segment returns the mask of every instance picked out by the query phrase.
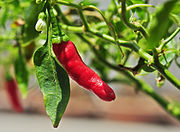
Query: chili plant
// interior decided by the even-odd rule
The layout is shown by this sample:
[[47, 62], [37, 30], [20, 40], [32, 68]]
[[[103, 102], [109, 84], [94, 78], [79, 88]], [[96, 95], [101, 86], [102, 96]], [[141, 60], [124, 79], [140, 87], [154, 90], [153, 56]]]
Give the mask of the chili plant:
[[[57, 127], [67, 106], [70, 94], [69, 76], [80, 85], [89, 90], [94, 92], [97, 96], [106, 101], [110, 101], [115, 99], [115, 95], [113, 91], [105, 82], [118, 82], [133, 86], [136, 91], [142, 91], [153, 99], [169, 113], [180, 121], [180, 106], [178, 102], [168, 100], [159, 94], [146, 82], [138, 77], [146, 74], [155, 73], [158, 87], [162, 87], [165, 80], [170, 81], [172, 88], [180, 89], [180, 80], [169, 71], [169, 68], [174, 61], [177, 67], [180, 67], [178, 60], [180, 53], [180, 44], [178, 39], [176, 39], [180, 30], [180, 2], [177, 0], [167, 0], [158, 6], [149, 4], [149, 0], [111, 0], [106, 10], [101, 11], [98, 7], [98, 1], [82, 0], [79, 2], [72, 0], [2, 0], [0, 3], [0, 24], [0, 48], [1, 64], [4, 68], [7, 75], [11, 76], [9, 70], [13, 65], [15, 74], [15, 78], [22, 95], [25, 99], [28, 93], [28, 85], [29, 75], [35, 73], [43, 95], [46, 111], [52, 122], [54, 127]], [[79, 47], [80, 52], [85, 54], [90, 51], [93, 55], [90, 59], [90, 63], [88, 68], [79, 55], [75, 45]], [[133, 66], [128, 63], [129, 58], [133, 55], [137, 57], [137, 65]], [[110, 79], [109, 75], [112, 70], [118, 73]], [[94, 72], [89, 67], [93, 68], [98, 72], [99, 76]], [[66, 10], [62, 10], [62, 6], [67, 6]]]

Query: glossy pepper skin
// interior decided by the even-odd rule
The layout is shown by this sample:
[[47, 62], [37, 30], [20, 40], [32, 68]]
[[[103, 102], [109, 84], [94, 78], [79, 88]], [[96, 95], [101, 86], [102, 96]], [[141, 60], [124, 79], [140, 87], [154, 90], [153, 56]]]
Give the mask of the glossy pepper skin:
[[111, 101], [115, 99], [115, 95], [112, 89], [103, 81], [101, 79], [98, 75], [83, 62], [79, 54], [78, 53], [76, 47], [70, 40], [66, 42], [63, 41], [59, 44], [53, 44], [53, 50], [57, 58], [62, 65], [66, 70], [70, 77], [74, 80], [81, 86], [85, 88], [94, 92], [97, 96], [106, 101]]
[[13, 109], [17, 112], [23, 112], [23, 109], [21, 105], [20, 101], [18, 97], [18, 90], [16, 82], [14, 79], [9, 79], [11, 80], [6, 80], [5, 85], [7, 93], [8, 96], [12, 105]]

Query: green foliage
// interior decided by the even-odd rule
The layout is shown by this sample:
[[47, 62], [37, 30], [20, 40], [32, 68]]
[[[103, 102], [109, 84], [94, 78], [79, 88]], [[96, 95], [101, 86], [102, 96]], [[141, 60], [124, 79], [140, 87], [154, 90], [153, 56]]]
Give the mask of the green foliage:
[[175, 5], [171, 12], [175, 14], [180, 14], [180, 7], [179, 9], [180, 5], [180, 2], [178, 1]]
[[92, 5], [97, 6], [98, 4], [99, 3], [92, 0], [84, 0], [80, 2], [82, 3], [81, 4], [85, 5], [84, 6], [88, 5]]
[[0, 18], [1, 22], [1, 24], [4, 28], [5, 27], [5, 23], [7, 19], [8, 15], [8, 11], [7, 7], [4, 8], [0, 10], [3, 10], [2, 15]]
[[131, 4], [144, 4], [144, 0], [129, 0], [133, 3]]
[[148, 47], [149, 49], [153, 49], [158, 47], [160, 43], [160, 40], [163, 38], [164, 34], [168, 31], [169, 15], [169, 14], [175, 5], [177, 1], [178, 0], [169, 0], [165, 2], [154, 14], [152, 18], [152, 21], [150, 23], [149, 32]]
[[[170, 113], [180, 119], [179, 114], [179, 105], [174, 105], [153, 91], [151, 87], [131, 74], [130, 72], [137, 73], [139, 75], [156, 74], [157, 84], [158, 87], [162, 87], [166, 78], [169, 81], [175, 86], [180, 89], [180, 81], [170, 73], [168, 69], [174, 60], [178, 66], [180, 65], [178, 61], [180, 54], [179, 42], [174, 41], [174, 37], [179, 33], [178, 26], [180, 26], [180, 7], [179, 9], [180, 2], [177, 0], [166, 0], [166, 2], [157, 7], [155, 7], [152, 13], [149, 9], [150, 6], [144, 5], [146, 0], [111, 0], [111, 3], [108, 8], [100, 13], [92, 9], [87, 9], [82, 11], [77, 7], [91, 5], [98, 6], [97, 2], [94, 0], [81, 0], [80, 3], [75, 3], [75, 0], [63, 0], [59, 0], [54, 6], [58, 14], [53, 19], [57, 21], [57, 34], [59, 34], [58, 24], [63, 25], [60, 30], [65, 30], [77, 47], [80, 54], [87, 55], [89, 66], [96, 70], [105, 81], [110, 82], [114, 81], [134, 86], [154, 99]], [[34, 63], [37, 77], [43, 96], [47, 114], [53, 123], [54, 127], [57, 127], [67, 106], [70, 94], [69, 78], [66, 72], [59, 63], [52, 52], [51, 33], [47, 38], [47, 34], [46, 30], [41, 36], [35, 29], [35, 25], [38, 19], [39, 13], [43, 11], [47, 14], [47, 7], [48, 3], [35, 4], [35, 0], [7, 0], [9, 1], [4, 0], [0, 2], [0, 63], [7, 71], [11, 71], [8, 69], [14, 64], [16, 79], [23, 96], [27, 96], [28, 75], [29, 67], [33, 68], [29, 64], [27, 68], [27, 63], [31, 63], [31, 58], [34, 51], [37, 47], [41, 47], [34, 52]], [[122, 18], [122, 4], [118, 3], [125, 1], [126, 13], [123, 14], [124, 18]], [[61, 6], [58, 4], [62, 1], [61, 5], [69, 6], [66, 11], [60, 11]], [[55, 23], [49, 15], [46, 14], [49, 23]], [[17, 42], [22, 46], [22, 53], [18, 51]], [[105, 16], [108, 22], [105, 22], [101, 15]], [[19, 25], [16, 23], [19, 19], [23, 22]], [[42, 40], [47, 40], [45, 44], [41, 46]], [[86, 31], [83, 24], [90, 27]], [[111, 76], [112, 70], [116, 71], [116, 74]], [[81, 18], [76, 16], [80, 15], [78, 13], [82, 13]], [[47, 25], [50, 30], [52, 25]], [[133, 62], [130, 62], [132, 58], [133, 57]]]
[[165, 49], [167, 49], [167, 51], [165, 50], [161, 55], [159, 58], [160, 63], [165, 66], [165, 65], [169, 67], [171, 63], [174, 59], [176, 55], [177, 50], [176, 52], [176, 50], [172, 50], [176, 48], [176, 45], [175, 40], [174, 42], [173, 40], [169, 42], [165, 47]]
[[39, 13], [43, 10], [44, 4], [45, 3], [37, 4], [34, 2], [36, 1], [32, 1], [29, 7], [26, 8], [25, 13], [25, 23], [23, 31], [23, 41], [26, 42], [27, 42], [35, 38], [39, 35], [39, 32], [35, 30], [35, 26], [38, 19], [38, 17]]
[[21, 54], [20, 53], [18, 57], [15, 61], [14, 66], [16, 78], [18, 85], [19, 90], [20, 88], [21, 93], [24, 98], [27, 96], [28, 88], [28, 81], [29, 77], [28, 76], [28, 72], [24, 56]]
[[[70, 92], [69, 78], [66, 72], [57, 62], [52, 56], [51, 50], [49, 46], [51, 45], [49, 44], [48, 45], [46, 41], [45, 45], [44, 45], [37, 50], [36, 51], [34, 55], [34, 63], [36, 71], [36, 75], [43, 95], [45, 106], [46, 111], [52, 122], [54, 127], [57, 127], [62, 116], [66, 108], [67, 104], [69, 100]], [[49, 40], [49, 42], [50, 44], [51, 40]]]

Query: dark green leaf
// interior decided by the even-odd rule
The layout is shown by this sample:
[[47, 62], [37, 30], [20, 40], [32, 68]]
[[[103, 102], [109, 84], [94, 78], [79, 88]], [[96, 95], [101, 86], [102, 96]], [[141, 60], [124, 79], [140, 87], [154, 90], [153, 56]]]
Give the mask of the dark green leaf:
[[26, 63], [24, 58], [20, 53], [19, 55], [15, 62], [14, 66], [15, 70], [15, 74], [18, 85], [19, 90], [20, 88], [21, 93], [24, 98], [27, 96], [28, 86], [28, 79], [29, 79], [28, 75], [28, 71], [26, 65]]
[[34, 57], [34, 63], [36, 71], [36, 75], [43, 95], [45, 106], [46, 111], [52, 122], [54, 127], [57, 127], [62, 116], [65, 110], [69, 100], [70, 92], [69, 78], [66, 72], [57, 62], [51, 55], [50, 50], [46, 44], [45, 45], [41, 47], [35, 52]]
[[148, 41], [148, 48], [155, 48], [159, 46], [159, 42], [167, 31], [169, 21], [168, 16], [169, 18], [169, 14], [173, 8], [175, 4], [178, 0], [169, 0], [165, 2], [157, 11], [153, 16], [151, 23], [150, 22], [149, 35], [150, 35]]
[[145, 72], [154, 72], [156, 70], [151, 67], [152, 66], [143, 65], [142, 68]]

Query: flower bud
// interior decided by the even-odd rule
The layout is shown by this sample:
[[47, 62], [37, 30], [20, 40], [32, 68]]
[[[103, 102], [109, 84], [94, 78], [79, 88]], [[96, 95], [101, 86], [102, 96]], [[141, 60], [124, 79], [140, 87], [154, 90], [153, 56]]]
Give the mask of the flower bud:
[[36, 4], [39, 4], [43, 2], [43, 0], [36, 0]]
[[35, 29], [38, 31], [44, 31], [46, 28], [46, 23], [41, 17], [37, 22], [35, 26]]
[[40, 12], [38, 16], [38, 20], [39, 19], [45, 20], [46, 18], [46, 14], [44, 12]]
[[56, 17], [58, 15], [57, 11], [53, 8], [53, 12]]

